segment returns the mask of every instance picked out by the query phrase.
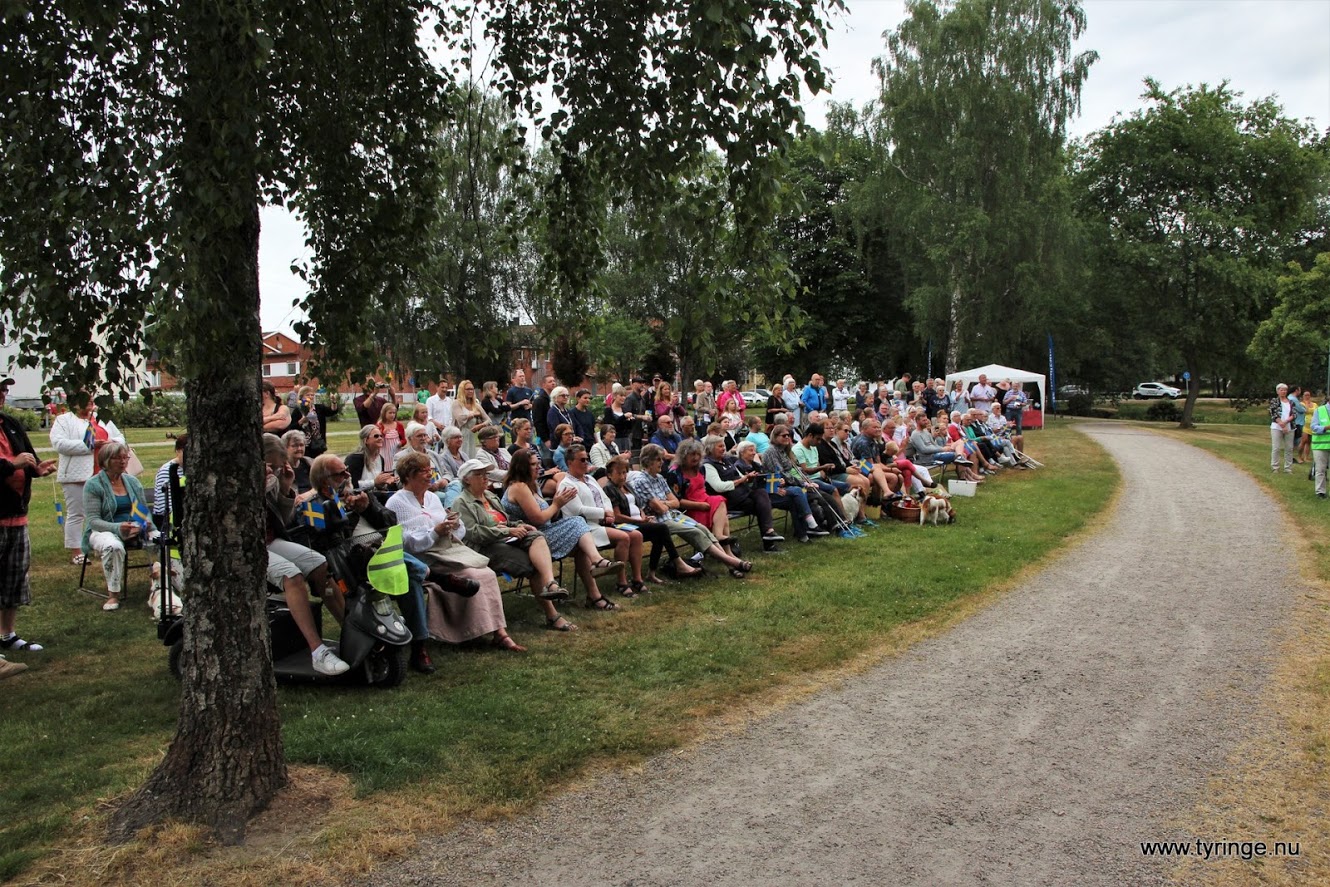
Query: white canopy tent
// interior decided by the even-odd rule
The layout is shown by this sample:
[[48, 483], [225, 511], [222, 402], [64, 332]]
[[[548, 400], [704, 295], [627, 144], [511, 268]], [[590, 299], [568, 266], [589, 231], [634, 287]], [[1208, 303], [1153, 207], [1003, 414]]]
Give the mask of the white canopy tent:
[[1046, 390], [1046, 379], [1045, 375], [995, 364], [951, 373], [946, 376], [948, 390], [954, 381], [961, 380], [968, 389], [972, 383], [977, 382], [980, 375], [986, 375], [990, 385], [996, 387], [997, 383], [1008, 379], [1014, 382], [1036, 384], [1039, 391], [1039, 404], [1047, 410]]

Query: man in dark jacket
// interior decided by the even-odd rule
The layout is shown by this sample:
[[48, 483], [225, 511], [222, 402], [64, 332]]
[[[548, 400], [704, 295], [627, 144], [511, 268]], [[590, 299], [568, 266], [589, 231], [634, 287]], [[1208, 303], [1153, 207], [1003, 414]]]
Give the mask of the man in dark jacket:
[[551, 430], [548, 426], [547, 417], [551, 403], [550, 394], [556, 384], [556, 378], [551, 375], [547, 375], [543, 378], [541, 387], [536, 392], [531, 405], [532, 420], [539, 440], [544, 441], [549, 440]]
[[[0, 413], [0, 654], [12, 651], [39, 652], [43, 647], [18, 637], [15, 629], [18, 607], [30, 604], [30, 542], [28, 532], [28, 509], [31, 497], [31, 478], [47, 476], [56, 470], [57, 460], [38, 461], [28, 436], [17, 420]], [[26, 669], [22, 663], [10, 663], [0, 655], [0, 678], [12, 676]], [[0, 378], [0, 406], [4, 406], [13, 378]]]

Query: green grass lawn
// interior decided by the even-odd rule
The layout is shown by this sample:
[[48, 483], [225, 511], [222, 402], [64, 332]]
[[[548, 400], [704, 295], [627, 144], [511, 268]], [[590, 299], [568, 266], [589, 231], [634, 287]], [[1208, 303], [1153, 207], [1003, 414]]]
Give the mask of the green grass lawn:
[[[567, 636], [541, 630], [542, 617], [530, 598], [505, 596], [510, 633], [531, 649], [525, 657], [474, 649], [437, 649], [435, 676], [411, 678], [397, 690], [287, 686], [280, 691], [287, 756], [292, 762], [322, 765], [347, 774], [362, 798], [425, 791], [457, 813], [520, 806], [600, 765], [630, 763], [691, 740], [705, 719], [761, 699], [778, 697], [782, 688], [884, 652], [924, 621], [936, 627], [966, 604], [1052, 552], [1102, 510], [1117, 484], [1117, 471], [1102, 449], [1062, 424], [1026, 435], [1032, 454], [1049, 466], [1044, 472], [1006, 472], [982, 486], [976, 499], [957, 499], [958, 524], [936, 528], [885, 522], [862, 540], [828, 540], [777, 556], [752, 555], [757, 570], [744, 582], [725, 577], [670, 586], [611, 615], [564, 608], [584, 630]], [[97, 600], [74, 590], [78, 569], [67, 564], [43, 485], [34, 496], [34, 604], [20, 614], [23, 635], [47, 644], [46, 652], [19, 657], [33, 669], [4, 683], [5, 717], [0, 726], [0, 880], [17, 874], [69, 836], [103, 799], [121, 794], [141, 782], [171, 737], [178, 694], [145, 606], [143, 573], [134, 573], [131, 605], [104, 615]]]

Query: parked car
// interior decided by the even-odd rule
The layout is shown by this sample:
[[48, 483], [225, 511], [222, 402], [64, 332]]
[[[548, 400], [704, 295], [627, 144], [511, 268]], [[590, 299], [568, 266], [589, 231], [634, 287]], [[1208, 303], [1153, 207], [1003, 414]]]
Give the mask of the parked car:
[[755, 406], [765, 406], [771, 395], [770, 390], [762, 388], [755, 389], [741, 392], [743, 398], [746, 406], [750, 407]]
[[1091, 392], [1085, 386], [1073, 384], [1060, 386], [1057, 390], [1057, 397], [1064, 399], [1068, 399], [1074, 396], [1081, 395], [1087, 395]]
[[1131, 394], [1135, 399], [1162, 398], [1176, 399], [1182, 395], [1181, 390], [1158, 382], [1144, 382], [1137, 385]]

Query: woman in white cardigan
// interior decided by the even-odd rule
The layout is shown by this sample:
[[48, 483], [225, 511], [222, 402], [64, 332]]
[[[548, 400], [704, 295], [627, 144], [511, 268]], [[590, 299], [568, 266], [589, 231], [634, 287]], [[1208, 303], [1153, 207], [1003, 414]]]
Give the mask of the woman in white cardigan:
[[83, 501], [84, 484], [97, 472], [96, 455], [109, 440], [125, 443], [124, 437], [112, 422], [100, 423], [97, 418], [95, 403], [90, 396], [84, 405], [57, 416], [52, 424], [49, 434], [50, 443], [58, 455], [57, 481], [64, 491], [64, 547], [72, 553], [72, 564], [79, 565], [85, 562], [82, 546], [85, 513]]
[[[562, 514], [581, 516], [591, 529], [594, 542], [598, 548], [613, 546], [618, 577], [615, 591], [626, 597], [636, 597], [634, 589], [642, 587], [643, 579], [642, 572], [643, 536], [635, 529], [620, 529], [612, 525], [613, 505], [591, 473], [592, 466], [586, 448], [580, 444], [572, 444], [567, 451], [568, 472], [560, 482], [559, 487], [573, 489], [578, 495], [562, 506]], [[632, 569], [634, 584], [629, 583], [627, 572], [629, 565]]]

